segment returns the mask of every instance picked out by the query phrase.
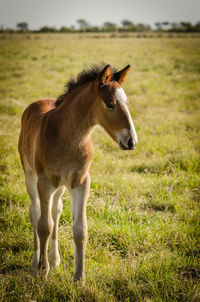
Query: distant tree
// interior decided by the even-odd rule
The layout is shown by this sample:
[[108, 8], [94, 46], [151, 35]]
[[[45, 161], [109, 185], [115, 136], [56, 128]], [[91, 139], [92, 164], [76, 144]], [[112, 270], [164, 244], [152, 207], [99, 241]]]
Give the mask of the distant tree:
[[16, 24], [17, 28], [22, 31], [27, 31], [28, 29], [28, 23], [24, 22], [20, 22]]
[[89, 26], [86, 30], [86, 32], [99, 32], [100, 30], [101, 29], [97, 26]]
[[130, 21], [126, 19], [122, 20], [121, 22], [124, 28], [125, 27], [129, 27], [133, 25], [134, 25], [133, 22]]
[[155, 25], [158, 31], [162, 29], [162, 25], [161, 22], [156, 22]]
[[84, 19], [78, 19], [77, 22], [79, 26], [80, 30], [85, 30], [89, 27], [89, 23]]
[[148, 31], [152, 30], [151, 26], [148, 24], [144, 25], [146, 26], [146, 30]]
[[103, 31], [107, 31], [110, 32], [118, 30], [117, 29], [117, 25], [114, 23], [108, 22], [104, 22], [103, 27]]
[[73, 30], [67, 27], [63, 26], [60, 28], [60, 32], [67, 33], [65, 32], [70, 32]]
[[185, 31], [185, 30], [184, 26], [180, 23], [173, 22], [172, 21], [171, 26], [170, 32], [181, 32]]
[[45, 26], [41, 28], [40, 27], [39, 32], [46, 32], [44, 33], [48, 32], [52, 32], [50, 33], [57, 32], [57, 30], [53, 27], [52, 27]]
[[170, 23], [168, 21], [165, 21], [160, 23], [161, 25], [161, 30], [168, 31], [170, 28]]
[[171, 24], [171, 29], [172, 31], [177, 29], [177, 23], [173, 22]]
[[132, 22], [126, 19], [122, 20], [121, 22], [123, 26], [124, 27], [120, 27], [119, 30], [118, 28], [119, 32], [133, 32], [137, 30], [137, 29], [136, 25]]
[[133, 24], [134, 25], [129, 26], [127, 31], [132, 32], [138, 31], [137, 30], [137, 26]]
[[183, 31], [188, 32], [193, 32], [194, 30], [194, 28], [190, 22], [181, 22], [180, 24], [183, 29]]
[[161, 23], [165, 26], [168, 26], [169, 24], [169, 22], [167, 21], [165, 21]]
[[139, 32], [146, 31], [147, 30], [146, 25], [142, 23], [138, 23], [140, 24], [137, 24], [137, 31], [141, 31]]
[[169, 31], [172, 32], [186, 32], [186, 26], [185, 22], [178, 23], [174, 22], [172, 22], [171, 25], [171, 27]]
[[200, 32], [200, 22], [197, 22], [194, 27], [194, 31], [196, 32]]

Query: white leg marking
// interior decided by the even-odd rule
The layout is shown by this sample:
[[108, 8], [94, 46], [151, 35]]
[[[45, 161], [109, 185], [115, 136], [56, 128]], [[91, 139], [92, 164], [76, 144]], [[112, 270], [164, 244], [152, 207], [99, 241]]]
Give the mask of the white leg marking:
[[77, 280], [84, 279], [85, 275], [85, 255], [87, 240], [87, 226], [86, 209], [86, 205], [89, 193], [90, 183], [90, 178], [91, 177], [87, 176], [82, 184], [81, 184], [76, 188], [74, 189], [68, 188], [70, 194], [72, 198], [72, 204], [73, 226], [73, 233], [75, 245], [75, 269], [74, 280], [76, 281]]
[[56, 238], [55, 240], [51, 238], [51, 246], [49, 254], [49, 262], [52, 268], [53, 267], [59, 266], [60, 262], [60, 256], [58, 248], [58, 241]]
[[64, 186], [63, 188], [59, 188], [55, 193], [53, 199], [52, 212], [52, 216], [54, 223], [54, 228], [51, 237], [51, 245], [49, 255], [49, 261], [51, 266], [54, 267], [58, 266], [60, 263], [60, 257], [58, 247], [58, 227], [60, 216], [62, 212], [63, 206], [61, 198], [65, 190]]

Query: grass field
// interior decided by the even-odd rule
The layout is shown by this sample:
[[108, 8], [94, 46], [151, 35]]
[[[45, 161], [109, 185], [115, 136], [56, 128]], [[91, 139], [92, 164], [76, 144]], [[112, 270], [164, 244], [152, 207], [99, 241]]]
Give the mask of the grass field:
[[[200, 301], [200, 158], [200, 39], [190, 38], [156, 38], [152, 39], [136, 38], [83, 38], [79, 35], [0, 35], [0, 210], [0, 301], [152, 301]], [[139, 140], [137, 150], [128, 152], [122, 151], [99, 126], [93, 134], [95, 153], [91, 171], [91, 191], [87, 209], [89, 235], [86, 260], [86, 282], [82, 285], [74, 286], [72, 281], [74, 252], [71, 225], [70, 201], [67, 193], [64, 198], [64, 209], [60, 220], [59, 237], [60, 251], [62, 260], [59, 270], [50, 273], [48, 281], [33, 278], [30, 273], [33, 250], [33, 238], [29, 218], [29, 199], [25, 189], [24, 178], [17, 150], [21, 114], [27, 105], [37, 99], [45, 97], [57, 97], [63, 90], [64, 83], [72, 76], [94, 63], [103, 61], [121, 68], [128, 64], [133, 65], [124, 87], [130, 101], [130, 106]]]

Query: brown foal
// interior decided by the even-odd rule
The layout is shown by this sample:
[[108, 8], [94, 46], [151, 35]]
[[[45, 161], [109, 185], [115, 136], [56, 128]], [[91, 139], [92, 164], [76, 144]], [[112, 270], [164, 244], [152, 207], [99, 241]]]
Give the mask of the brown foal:
[[[119, 145], [121, 149], [128, 150], [134, 149], [137, 144], [137, 136], [128, 107], [127, 97], [121, 86], [125, 79], [130, 67], [129, 65], [120, 71], [113, 71], [108, 64], [103, 70], [98, 67], [94, 67], [88, 71], [83, 71], [76, 80], [71, 80], [65, 93], [56, 100], [52, 99], [39, 100], [29, 105], [23, 113], [18, 147], [25, 176], [27, 190], [32, 202], [30, 208], [30, 218], [34, 233], [34, 255], [32, 265], [32, 270], [35, 275], [39, 270], [46, 278], [49, 271], [49, 261], [52, 268], [60, 264], [60, 258], [58, 247], [58, 228], [59, 220], [62, 210], [62, 203], [61, 199], [66, 187], [72, 199], [73, 233], [75, 245], [75, 268], [74, 281], [83, 280], [85, 276], [85, 269], [84, 264], [87, 236], [86, 205], [89, 193], [90, 185], [89, 171], [93, 156], [93, 148], [91, 135], [95, 125], [100, 124]], [[48, 240], [51, 239], [50, 251], [48, 256]]]

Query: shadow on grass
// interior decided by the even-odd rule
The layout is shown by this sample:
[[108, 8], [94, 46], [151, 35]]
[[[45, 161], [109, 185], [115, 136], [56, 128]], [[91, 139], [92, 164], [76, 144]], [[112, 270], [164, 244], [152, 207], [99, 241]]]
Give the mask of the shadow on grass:
[[0, 269], [0, 274], [1, 274], [5, 275], [12, 272], [12, 273], [16, 273], [16, 277], [19, 273], [19, 270], [21, 274], [22, 272], [22, 274], [26, 272], [26, 273], [30, 273], [31, 275], [31, 265], [27, 265], [14, 263], [13, 262], [2, 266]]
[[179, 268], [178, 266], [179, 275], [180, 273], [181, 278], [190, 279], [200, 279], [200, 269], [189, 267], [184, 267], [180, 266]]
[[175, 214], [176, 210], [174, 205], [169, 203], [164, 203], [152, 202], [148, 204], [144, 204], [140, 207], [144, 210], [149, 210], [165, 212], [168, 211]]
[[[23, 241], [18, 241], [12, 244], [8, 242], [5, 239], [0, 245], [0, 249], [5, 252], [8, 251], [12, 252], [15, 255], [21, 252], [21, 251], [25, 252], [23, 251], [28, 251], [30, 248], [30, 243], [27, 241], [29, 240], [25, 241], [24, 240], [24, 238], [22, 238]], [[26, 236], [27, 238], [29, 237], [27, 236]]]

